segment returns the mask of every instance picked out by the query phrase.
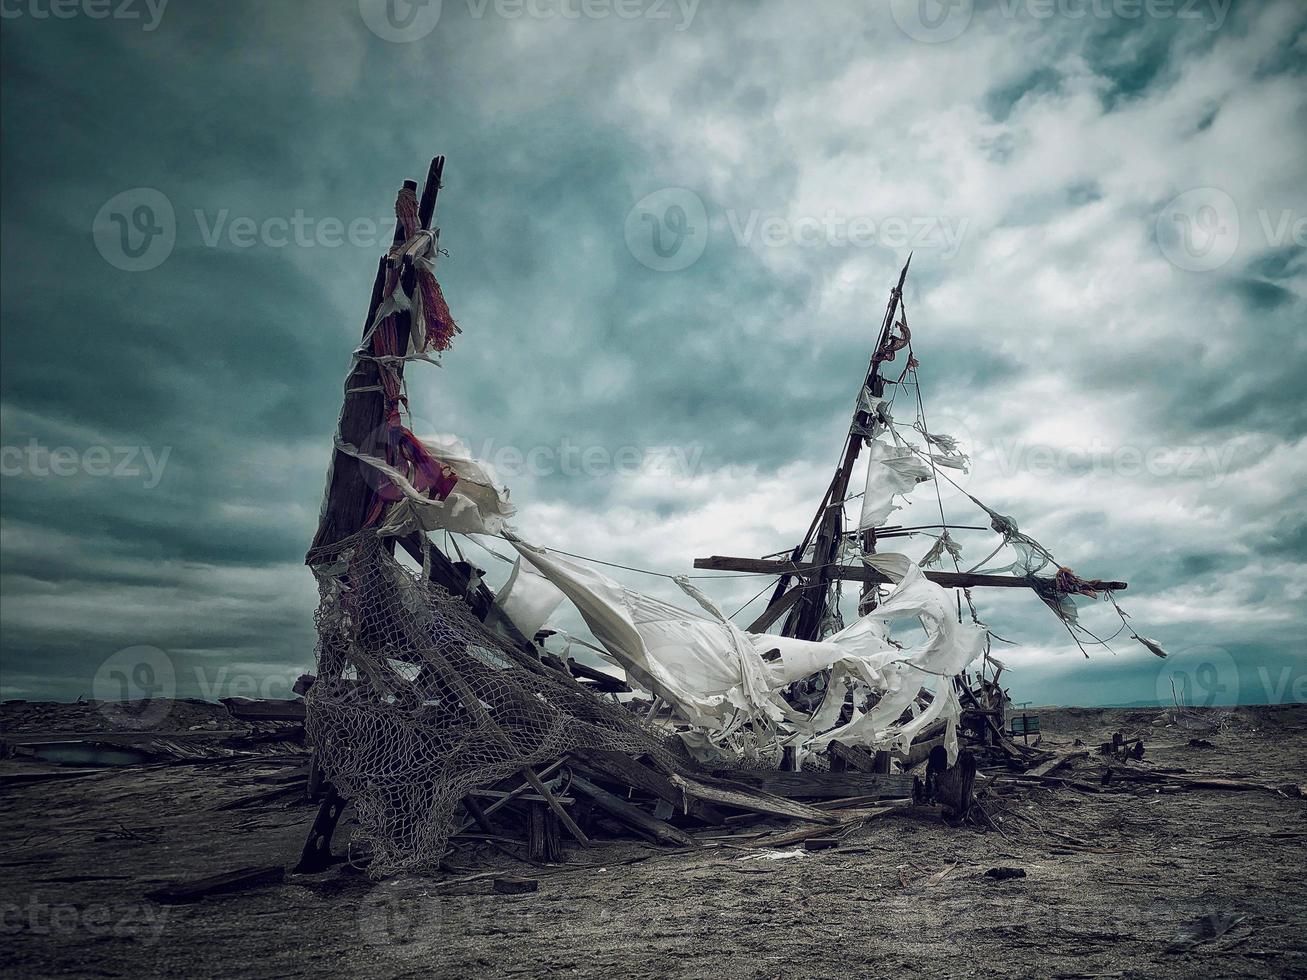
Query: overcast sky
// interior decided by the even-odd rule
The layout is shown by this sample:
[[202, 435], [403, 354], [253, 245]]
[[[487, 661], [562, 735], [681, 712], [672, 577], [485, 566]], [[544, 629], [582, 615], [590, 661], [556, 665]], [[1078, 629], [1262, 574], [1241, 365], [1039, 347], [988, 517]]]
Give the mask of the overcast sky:
[[[1174, 653], [1165, 665], [1123, 635], [1085, 660], [1051, 613], [1029, 593], [976, 592], [982, 617], [1018, 647], [1001, 647], [1016, 700], [1084, 704], [1153, 701], [1181, 674], [1244, 702], [1307, 698], [1302, 613], [1307, 582], [1306, 266], [1307, 11], [1301, 3], [1193, 2], [812, 3], [632, 0], [433, 1], [74, 3], [52, 15], [48, 0], [5, 0], [3, 27], [3, 655], [4, 697], [90, 696], [108, 658], [152, 664], [184, 696], [283, 695], [312, 659], [315, 586], [301, 559], [314, 530], [342, 387], [399, 183], [446, 153], [439, 279], [463, 331], [440, 369], [409, 370], [416, 430], [454, 436], [500, 467], [526, 540], [652, 570], [683, 573], [699, 555], [775, 553], [801, 537], [834, 467], [891, 282], [915, 248], [906, 296], [930, 427], [959, 436], [974, 456], [965, 488], [1019, 523], [1083, 576], [1129, 580], [1122, 608]], [[731, 612], [766, 583], [734, 576], [701, 584]], [[895, 523], [938, 521], [936, 497], [924, 486]], [[981, 525], [983, 516], [947, 486], [942, 499], [950, 521]], [[995, 544], [991, 532], [959, 533], [966, 561], [977, 563]], [[666, 579], [614, 572], [632, 586], [673, 598]], [[1100, 603], [1082, 616], [1110, 633], [1120, 625]], [[933, 542], [913, 537], [903, 547], [918, 558]], [[479, 552], [494, 582], [503, 569]]]

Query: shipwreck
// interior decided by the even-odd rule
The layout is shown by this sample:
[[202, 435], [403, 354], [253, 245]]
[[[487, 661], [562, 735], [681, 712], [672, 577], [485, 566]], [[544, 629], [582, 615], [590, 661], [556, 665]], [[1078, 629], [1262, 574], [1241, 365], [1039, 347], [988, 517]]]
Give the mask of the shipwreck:
[[[1131, 628], [1116, 599], [1127, 583], [1080, 577], [999, 510], [968, 494], [981, 524], [950, 524], [941, 501], [937, 525], [891, 525], [897, 502], [920, 486], [927, 493], [969, 465], [963, 445], [928, 425], [904, 294], [911, 257], [892, 287], [854, 404], [843, 453], [809, 526], [791, 550], [771, 557], [700, 557], [695, 569], [757, 575], [767, 603], [751, 621], [737, 625], [687, 576], [674, 577], [687, 599], [679, 605], [632, 590], [603, 572], [604, 562], [576, 557], [514, 525], [509, 494], [475, 458], [423, 442], [408, 426], [405, 370], [415, 362], [437, 362], [460, 333], [435, 277], [440, 238], [434, 220], [445, 160], [437, 156], [422, 187], [410, 180], [398, 192], [394, 245], [382, 256], [348, 377], [318, 530], [306, 559], [319, 583], [317, 671], [305, 681], [305, 730], [314, 755], [310, 789], [322, 802], [298, 869], [318, 870], [333, 861], [332, 832], [347, 805], [360, 823], [349, 854], [379, 875], [437, 868], [453, 846], [516, 841], [531, 861], [556, 861], [566, 841], [588, 847], [597, 835], [631, 834], [668, 846], [689, 846], [758, 822], [749, 846], [830, 842], [893, 806], [937, 807], [949, 821], [985, 821], [971, 799], [976, 767], [990, 764], [1044, 776], [1060, 759], [1038, 748], [1038, 718], [1012, 712], [992, 632], [977, 607], [978, 590], [1029, 589], [1083, 646], [1102, 642], [1077, 621], [1076, 596], [1110, 602], [1130, 635], [1160, 657], [1161, 646]], [[550, 620], [565, 602], [577, 611], [591, 635], [566, 638], [608, 664], [604, 670], [549, 649], [563, 633]], [[506, 586], [494, 594], [456, 542], [470, 539], [513, 566]], [[992, 530], [993, 551], [969, 568], [950, 529]], [[917, 560], [892, 549], [922, 535], [934, 542]], [[857, 617], [845, 624], [840, 602], [845, 586], [857, 589]], [[449, 532], [455, 554], [436, 547], [433, 531]], [[919, 625], [909, 637], [894, 624]]]

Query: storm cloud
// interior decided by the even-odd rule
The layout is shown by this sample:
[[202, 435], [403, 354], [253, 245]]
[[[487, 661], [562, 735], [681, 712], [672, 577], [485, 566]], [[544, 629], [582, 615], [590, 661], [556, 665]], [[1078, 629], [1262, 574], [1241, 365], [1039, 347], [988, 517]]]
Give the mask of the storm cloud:
[[[1020, 646], [1000, 648], [1017, 700], [1119, 704], [1167, 697], [1172, 674], [1197, 661], [1219, 666], [1224, 696], [1259, 702], [1303, 697], [1302, 607], [1307, 586], [1306, 304], [1307, 15], [1299, 4], [779, 3], [358, 2], [112, 5], [108, 17], [27, 0], [4, 8], [3, 209], [1, 668], [5, 697], [77, 697], [116, 650], [143, 645], [164, 652], [181, 695], [227, 695], [238, 675], [275, 697], [313, 662], [314, 583], [301, 560], [313, 533], [350, 349], [357, 342], [396, 187], [438, 152], [448, 157], [439, 209], [441, 284], [463, 331], [440, 368], [409, 371], [415, 430], [455, 436], [500, 467], [527, 540], [640, 568], [683, 573], [698, 555], [776, 553], [801, 537], [835, 464], [889, 288], [912, 250], [906, 299], [930, 428], [958, 435], [974, 457], [962, 486], [1037, 537], [1082, 575], [1129, 580], [1121, 600], [1135, 627], [1176, 654], [1164, 665], [1122, 634], [1088, 660], [1033, 595], [976, 593], [982, 619]], [[939, 499], [925, 486], [895, 523], [986, 523], [961, 492], [946, 485]], [[756, 577], [723, 577], [704, 586], [731, 612], [766, 584]], [[990, 532], [958, 532], [971, 564], [994, 547]], [[609, 569], [634, 587], [675, 598], [667, 580]], [[1096, 632], [1121, 626], [1101, 603], [1082, 614]], [[471, 544], [495, 582], [505, 570]], [[933, 542], [913, 537], [903, 547], [918, 558]]]

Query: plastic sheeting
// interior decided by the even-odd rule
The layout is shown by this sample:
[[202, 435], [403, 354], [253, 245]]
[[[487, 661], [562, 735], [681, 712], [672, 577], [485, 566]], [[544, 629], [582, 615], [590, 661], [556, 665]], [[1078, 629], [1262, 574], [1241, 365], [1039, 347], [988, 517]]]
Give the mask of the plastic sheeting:
[[564, 593], [546, 578], [529, 562], [524, 563], [520, 557], [515, 563], [508, 580], [495, 596], [495, 605], [527, 639], [532, 639], [565, 598]]
[[508, 490], [496, 484], [487, 467], [456, 443], [443, 444], [422, 440], [431, 454], [451, 469], [458, 479], [453, 491], [443, 500], [431, 499], [412, 485], [405, 475], [385, 460], [363, 452], [337, 436], [336, 449], [379, 471], [401, 492], [402, 498], [389, 512], [381, 533], [403, 533], [416, 525], [427, 531], [440, 529], [469, 534], [486, 533], [497, 535], [502, 532], [506, 520], [515, 513]]
[[892, 445], [879, 436], [868, 442], [869, 463], [859, 525], [859, 530], [882, 526], [888, 519], [890, 513], [898, 507], [894, 498], [909, 492], [919, 483], [930, 479], [933, 471], [912, 450], [896, 441]]
[[[635, 682], [674, 705], [684, 719], [703, 730], [690, 738], [697, 750], [740, 731], [744, 721], [752, 721], [752, 749], [761, 750], [778, 737], [802, 751], [820, 749], [834, 739], [878, 749], [893, 745], [905, 748], [919, 731], [940, 718], [947, 722], [949, 756], [956, 754], [955, 725], [961, 710], [951, 680], [983, 652], [987, 633], [983, 627], [958, 622], [952, 592], [933, 583], [906, 556], [890, 554], [868, 556], [866, 560], [899, 583], [878, 609], [819, 643], [765, 634], [746, 634], [724, 617], [714, 603], [684, 578], [677, 583], [703, 606], [706, 616], [631, 590], [591, 567], [519, 542], [513, 542], [523, 557], [572, 601], [599, 642]], [[780, 694], [789, 684], [830, 668], [832, 672], [826, 699], [811, 717], [796, 713]], [[887, 624], [899, 620], [919, 620], [926, 634], [922, 644], [905, 649], [890, 641]], [[917, 710], [917, 696], [924, 686], [935, 696], [924, 709]], [[851, 720], [841, 725], [840, 719], [849, 692], [853, 693]]]
[[780, 716], [770, 700], [764, 663], [742, 632], [727, 621], [687, 611], [662, 600], [628, 589], [599, 571], [567, 558], [517, 541], [511, 542], [521, 555], [565, 594], [582, 616], [595, 637], [635, 682], [680, 708], [688, 721], [712, 730], [722, 730], [740, 713], [750, 716]]

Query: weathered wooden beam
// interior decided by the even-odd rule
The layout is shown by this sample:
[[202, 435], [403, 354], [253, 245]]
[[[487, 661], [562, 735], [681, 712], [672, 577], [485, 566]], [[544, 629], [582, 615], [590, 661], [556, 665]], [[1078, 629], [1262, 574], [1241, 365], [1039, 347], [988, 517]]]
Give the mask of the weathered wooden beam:
[[708, 804], [688, 797], [664, 775], [617, 750], [581, 749], [573, 752], [574, 759], [588, 774], [644, 791], [678, 808], [683, 808], [691, 815], [709, 824], [718, 825], [725, 822], [725, 814]]
[[[694, 565], [696, 569], [772, 574], [810, 577], [816, 574], [817, 566], [812, 563], [719, 556], [695, 559]], [[930, 580], [948, 588], [996, 587], [1017, 588], [1052, 588], [1052, 578], [931, 571], [924, 571], [925, 576]], [[828, 577], [852, 581], [893, 584], [893, 580], [878, 570], [870, 567], [837, 565], [827, 569]], [[1116, 581], [1101, 582], [1102, 590], [1121, 591], [1127, 589], [1127, 583]]]
[[801, 583], [792, 587], [770, 603], [766, 610], [746, 628], [745, 632], [758, 633], [763, 632], [798, 601], [802, 596], [805, 586]]
[[574, 791], [589, 798], [598, 806], [606, 812], [655, 842], [683, 846], [693, 846], [699, 843], [683, 831], [593, 784], [574, 772], [571, 778], [571, 786]]
[[671, 783], [687, 794], [704, 801], [751, 812], [829, 824], [838, 821], [827, 813], [802, 803], [781, 797], [741, 784], [715, 778], [710, 781], [691, 779], [674, 773], [670, 778]]
[[[326, 497], [319, 525], [310, 551], [341, 541], [359, 530], [373, 505], [377, 491], [365, 476], [365, 463], [334, 449]], [[384, 394], [376, 389], [380, 379], [377, 364], [368, 360], [358, 360], [350, 375], [339, 424], [340, 437], [365, 452], [376, 452], [375, 442], [385, 423], [386, 409]], [[444, 156], [437, 156], [431, 161], [419, 204], [419, 225], [430, 230], [443, 174]], [[381, 303], [388, 270], [387, 258], [383, 256], [380, 260], [363, 327], [365, 339]], [[401, 356], [408, 351], [409, 332], [405, 319], [408, 313], [400, 313], [397, 332]], [[404, 231], [398, 219], [392, 243], [396, 246], [404, 244]], [[415, 181], [405, 180], [402, 191], [416, 191], [418, 186]], [[406, 290], [411, 291], [412, 281], [405, 281]], [[396, 369], [402, 374], [402, 364]]]
[[732, 770], [727, 773], [717, 773], [733, 780], [787, 799], [833, 799], [863, 797], [888, 798], [911, 798], [913, 789], [913, 777], [907, 773], [884, 774], [850, 771], [841, 772], [749, 770]]

